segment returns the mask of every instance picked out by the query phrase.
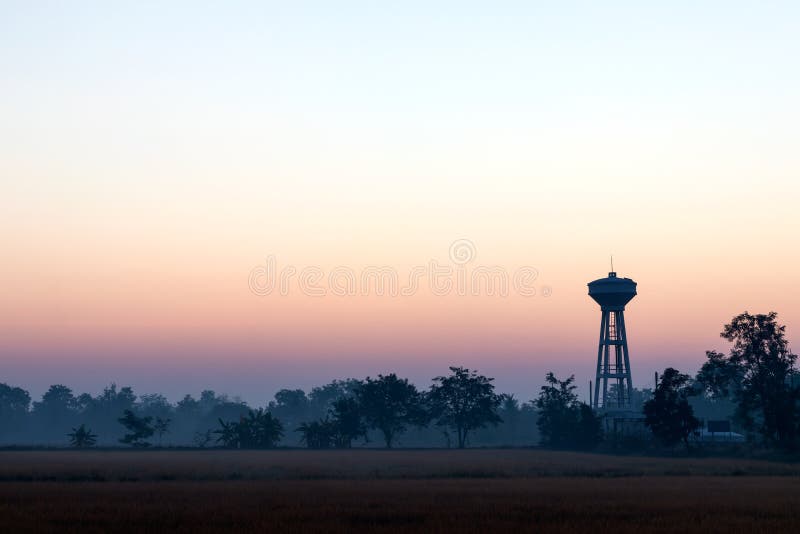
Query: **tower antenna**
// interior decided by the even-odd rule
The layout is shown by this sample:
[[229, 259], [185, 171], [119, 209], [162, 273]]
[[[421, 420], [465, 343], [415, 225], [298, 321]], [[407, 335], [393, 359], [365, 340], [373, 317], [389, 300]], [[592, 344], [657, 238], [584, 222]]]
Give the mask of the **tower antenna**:
[[613, 255], [611, 255], [610, 260], [611, 268], [611, 272], [614, 272], [613, 261]]

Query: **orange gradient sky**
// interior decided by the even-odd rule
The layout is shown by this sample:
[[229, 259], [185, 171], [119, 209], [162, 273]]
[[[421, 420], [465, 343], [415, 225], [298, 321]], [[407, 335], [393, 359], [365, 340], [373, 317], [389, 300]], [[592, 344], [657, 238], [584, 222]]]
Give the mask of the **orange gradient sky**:
[[[677, 3], [666, 9], [620, 1], [604, 6], [570, 1], [547, 7], [510, 2], [492, 9], [463, 3], [417, 4], [391, 9], [366, 3], [284, 5], [242, 2], [217, 8], [177, 2], [168, 7], [81, 2], [68, 6], [9, 2], [0, 9], [0, 251], [0, 379], [40, 393], [52, 382], [95, 393], [111, 381], [171, 397], [212, 387], [263, 405], [279, 387], [309, 387], [331, 379], [397, 371], [423, 385], [455, 363], [477, 368], [524, 401], [534, 396], [547, 370], [576, 375], [584, 391], [595, 365], [599, 310], [586, 294], [586, 282], [606, 275], [611, 253], [618, 272], [639, 282], [639, 294], [626, 310], [634, 384], [646, 387], [666, 365], [694, 373], [708, 349], [726, 349], [718, 331], [736, 313], [777, 311], [792, 341], [800, 323], [800, 300], [798, 100], [796, 9], [795, 4]], [[256, 295], [247, 287], [250, 271], [274, 254], [279, 268], [362, 269], [390, 265], [403, 281], [414, 266], [453, 265], [448, 248], [458, 238], [474, 242], [476, 256], [465, 267], [537, 268], [536, 296], [433, 295], [425, 284], [412, 296], [306, 296], [294, 283], [287, 294]]]

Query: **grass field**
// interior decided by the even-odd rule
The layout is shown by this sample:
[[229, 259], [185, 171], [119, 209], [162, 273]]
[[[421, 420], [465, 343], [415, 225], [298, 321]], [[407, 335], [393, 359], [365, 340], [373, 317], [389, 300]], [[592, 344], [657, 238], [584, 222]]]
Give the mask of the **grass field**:
[[356, 530], [386, 532], [425, 531], [554, 531], [683, 532], [690, 531], [759, 532], [800, 532], [800, 464], [721, 458], [644, 458], [526, 450], [398, 450], [316, 451], [290, 450], [278, 451], [0, 451], [0, 532], [76, 531], [84, 532], [173, 530], [187, 532], [223, 531], [350, 532]]

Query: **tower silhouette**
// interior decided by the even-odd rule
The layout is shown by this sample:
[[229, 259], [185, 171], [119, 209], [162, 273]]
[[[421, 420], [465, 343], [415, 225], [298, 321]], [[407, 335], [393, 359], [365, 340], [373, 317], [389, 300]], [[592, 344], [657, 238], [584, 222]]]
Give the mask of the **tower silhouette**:
[[[595, 386], [591, 402], [593, 409], [614, 409], [625, 410], [631, 408], [632, 385], [624, 313], [625, 306], [636, 294], [636, 282], [628, 278], [618, 278], [616, 273], [612, 270], [607, 277], [593, 281], [588, 284], [589, 294], [601, 307], [601, 321]], [[616, 385], [613, 392], [609, 390], [609, 380]]]

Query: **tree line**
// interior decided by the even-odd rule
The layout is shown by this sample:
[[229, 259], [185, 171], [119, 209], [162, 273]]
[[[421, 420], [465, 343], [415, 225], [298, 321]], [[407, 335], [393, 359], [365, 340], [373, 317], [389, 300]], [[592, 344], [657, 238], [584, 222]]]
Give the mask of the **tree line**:
[[[522, 404], [511, 395], [496, 393], [493, 379], [463, 367], [450, 367], [449, 374], [435, 377], [427, 390], [419, 390], [415, 385], [393, 373], [358, 379], [337, 380], [309, 391], [282, 389], [264, 408], [252, 408], [239, 399], [204, 390], [198, 399], [188, 395], [173, 405], [161, 394], [136, 396], [130, 387], [109, 386], [99, 395], [75, 395], [66, 385], [52, 385], [39, 401], [31, 402], [29, 393], [20, 388], [0, 383], [0, 443], [23, 445], [44, 444], [80, 447], [123, 445], [142, 448], [156, 445], [239, 448], [269, 448], [277, 446], [301, 446], [320, 449], [369, 445], [396, 446], [529, 446], [537, 443], [552, 448], [590, 450], [614, 438], [608, 431], [609, 414], [595, 411], [578, 399], [573, 376], [561, 381], [549, 372], [537, 398]], [[702, 418], [730, 419], [753, 445], [794, 451], [800, 443], [800, 376], [795, 368], [796, 357], [789, 348], [784, 326], [779, 324], [775, 313], [754, 315], [744, 312], [725, 325], [720, 336], [732, 344], [729, 354], [709, 350], [700, 371], [693, 377], [667, 367], [654, 390], [634, 390], [632, 409], [650, 435], [639, 447], [691, 447], [697, 440]]]
[[671, 368], [665, 369], [652, 399], [644, 404], [646, 423], [660, 443], [668, 446], [683, 443], [688, 449], [692, 437], [697, 434], [701, 424], [695, 415], [692, 400], [698, 398], [712, 405], [728, 407], [730, 418], [751, 444], [767, 448], [794, 451], [798, 449], [800, 433], [800, 375], [795, 367], [797, 356], [791, 351], [785, 335], [785, 326], [779, 323], [775, 312], [754, 315], [746, 312], [734, 317], [730, 323], [724, 326], [720, 336], [732, 344], [728, 355], [712, 350], [706, 352], [706, 360], [694, 378]]
[[[732, 345], [728, 354], [711, 350], [706, 352], [706, 360], [694, 377], [672, 368], [665, 368], [654, 390], [634, 390], [633, 414], [608, 414], [606, 424], [609, 418], [619, 417], [634, 428], [639, 421], [649, 432], [649, 439], [634, 444], [636, 448], [672, 448], [682, 445], [688, 450], [701, 443], [701, 415], [707, 419], [724, 419], [731, 423], [733, 429], [743, 434], [748, 446], [794, 452], [800, 448], [800, 374], [795, 366], [797, 357], [790, 349], [784, 326], [778, 322], [776, 313], [754, 314], [743, 312], [724, 326], [720, 336]], [[550, 373], [537, 403], [539, 410], [539, 426], [542, 443], [551, 447], [592, 448], [603, 440], [620, 438], [600, 428], [603, 424], [587, 405], [577, 402], [572, 377], [561, 382]]]
[[307, 392], [300, 389], [281, 389], [264, 408], [252, 408], [238, 398], [204, 390], [197, 399], [188, 394], [174, 405], [160, 394], [136, 395], [130, 387], [107, 386], [100, 395], [75, 394], [65, 385], [52, 385], [39, 401], [31, 402], [28, 391], [0, 383], [0, 443], [7, 445], [35, 445], [88, 447], [125, 445], [134, 447], [171, 446], [246, 448], [267, 448], [277, 446], [304, 446], [314, 448], [348, 448], [357, 445], [394, 447], [402, 440], [402, 446], [508, 446], [529, 445], [537, 441], [536, 412], [534, 403], [521, 403], [511, 395], [496, 393], [493, 379], [463, 367], [451, 367], [448, 375], [434, 378], [432, 386], [424, 391], [394, 373], [359, 379], [336, 380]]

